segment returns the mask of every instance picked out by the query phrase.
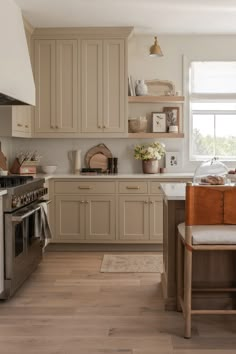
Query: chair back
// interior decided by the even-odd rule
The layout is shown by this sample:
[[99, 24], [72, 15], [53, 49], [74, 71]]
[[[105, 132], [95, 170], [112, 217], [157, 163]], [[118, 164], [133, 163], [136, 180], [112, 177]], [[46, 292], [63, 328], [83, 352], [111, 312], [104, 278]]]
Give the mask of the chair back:
[[186, 189], [186, 205], [185, 209], [186, 213], [185, 218], [185, 222], [186, 226], [199, 225], [220, 225], [225, 224], [236, 225], [236, 186], [198, 186], [190, 184], [187, 184]]

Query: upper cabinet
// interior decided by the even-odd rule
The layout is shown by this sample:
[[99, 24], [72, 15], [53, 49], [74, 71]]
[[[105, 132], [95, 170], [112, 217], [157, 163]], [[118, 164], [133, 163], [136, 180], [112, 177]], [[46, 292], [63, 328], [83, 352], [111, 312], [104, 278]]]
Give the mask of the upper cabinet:
[[36, 104], [34, 118], [34, 136], [43, 137], [93, 137], [102, 136], [119, 137], [128, 135], [127, 118], [128, 95], [127, 80], [127, 40], [133, 28], [76, 28], [72, 29], [38, 29], [34, 31], [32, 44], [34, 56], [33, 62], [36, 88]]
[[36, 93], [35, 122], [34, 130], [36, 135], [39, 133], [63, 133], [76, 132], [78, 125], [78, 100], [77, 102], [78, 91], [77, 87], [78, 81], [78, 44], [77, 40], [41, 40], [35, 40], [35, 64], [34, 69], [35, 73]]
[[125, 123], [127, 119], [126, 111], [127, 93], [125, 74], [125, 39], [90, 40], [82, 40], [82, 59], [81, 63], [82, 89], [82, 98], [81, 102], [82, 110], [82, 127], [81, 131], [84, 133], [125, 133], [127, 128]]

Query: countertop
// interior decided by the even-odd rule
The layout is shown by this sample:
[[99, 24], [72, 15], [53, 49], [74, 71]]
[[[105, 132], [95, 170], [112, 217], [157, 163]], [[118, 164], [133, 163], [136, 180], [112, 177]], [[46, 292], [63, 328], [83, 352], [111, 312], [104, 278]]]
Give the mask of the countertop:
[[7, 190], [0, 190], [0, 196], [2, 196], [6, 194], [7, 194]]
[[185, 192], [186, 184], [184, 183], [161, 183], [160, 186], [164, 194], [164, 197], [168, 200], [185, 200]]
[[57, 173], [49, 175], [45, 174], [37, 174], [36, 177], [40, 177], [45, 178], [45, 180], [61, 178], [76, 179], [84, 179], [88, 178], [97, 179], [146, 179], [159, 179], [161, 180], [166, 179], [170, 179], [193, 178], [194, 173], [190, 173], [189, 172], [185, 173], [178, 173], [146, 174], [118, 174], [90, 175], [73, 174], [67, 173]]

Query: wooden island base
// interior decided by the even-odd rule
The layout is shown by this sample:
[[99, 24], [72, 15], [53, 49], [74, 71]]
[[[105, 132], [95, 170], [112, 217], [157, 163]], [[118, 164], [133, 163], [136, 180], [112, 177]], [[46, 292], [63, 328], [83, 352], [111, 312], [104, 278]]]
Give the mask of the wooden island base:
[[[236, 293], [231, 291], [230, 288], [236, 285], [236, 253], [227, 251], [205, 251], [199, 252], [194, 253], [193, 264], [193, 286], [194, 290], [193, 299], [193, 307], [197, 309], [236, 309]], [[176, 263], [177, 241], [177, 225], [185, 219], [185, 200], [172, 200], [168, 199], [165, 195], [163, 208], [164, 210], [164, 225], [163, 248], [163, 264], [162, 283], [164, 300], [166, 310], [177, 310], [176, 303]], [[220, 291], [212, 293], [211, 288], [218, 288]], [[229, 288], [228, 292], [223, 292], [219, 289], [224, 288]], [[201, 292], [196, 290], [203, 287], [207, 291]]]

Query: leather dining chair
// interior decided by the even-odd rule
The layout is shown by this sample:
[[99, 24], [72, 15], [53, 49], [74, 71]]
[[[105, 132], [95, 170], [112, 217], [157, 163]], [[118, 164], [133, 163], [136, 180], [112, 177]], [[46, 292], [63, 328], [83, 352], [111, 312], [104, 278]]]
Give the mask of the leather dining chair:
[[[185, 322], [184, 338], [191, 338], [191, 317], [195, 314], [231, 314], [236, 313], [236, 310], [194, 309], [192, 307], [192, 293], [194, 289], [192, 287], [192, 263], [194, 253], [198, 251], [229, 251], [236, 250], [236, 186], [215, 186], [207, 186], [193, 185], [189, 182], [186, 186], [185, 222], [178, 225], [177, 271], [177, 305], [178, 309], [183, 311]], [[220, 291], [229, 291], [229, 288], [221, 288]], [[211, 289], [211, 291], [219, 291], [219, 289]], [[230, 288], [230, 291], [236, 291], [236, 289]], [[208, 289], [196, 289], [199, 290], [205, 291]]]

